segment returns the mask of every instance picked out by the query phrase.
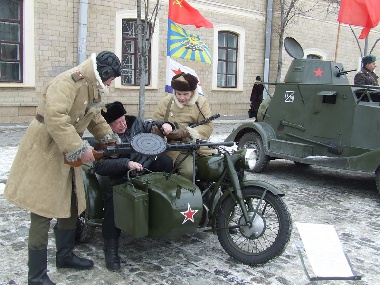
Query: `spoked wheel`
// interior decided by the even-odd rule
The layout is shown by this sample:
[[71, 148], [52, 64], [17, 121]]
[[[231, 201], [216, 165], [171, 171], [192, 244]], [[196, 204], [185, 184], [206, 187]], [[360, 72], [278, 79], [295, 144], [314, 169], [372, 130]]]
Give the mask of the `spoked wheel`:
[[90, 241], [90, 240], [94, 235], [95, 231], [95, 227], [89, 225], [88, 222], [87, 218], [85, 217], [85, 213], [83, 213], [78, 217], [77, 221], [76, 234], [75, 236], [77, 244], [78, 243], [86, 243]]
[[218, 238], [220, 243], [226, 252], [232, 257], [240, 262], [249, 265], [254, 265], [263, 264], [278, 256], [284, 251], [286, 246], [290, 239], [292, 228], [292, 223], [290, 214], [281, 197], [273, 195], [269, 190], [262, 201], [261, 197], [263, 193], [262, 189], [253, 187], [245, 187], [243, 190], [243, 196], [250, 220], [254, 216], [251, 225], [247, 225], [241, 209], [237, 202], [231, 196], [226, 198], [221, 205], [216, 221]]

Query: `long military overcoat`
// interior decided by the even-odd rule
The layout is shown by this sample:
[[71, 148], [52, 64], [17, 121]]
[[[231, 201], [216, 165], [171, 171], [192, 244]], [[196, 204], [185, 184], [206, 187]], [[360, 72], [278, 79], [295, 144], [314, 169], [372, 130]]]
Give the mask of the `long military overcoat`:
[[100, 140], [113, 133], [110, 127], [106, 122], [100, 112], [101, 108], [99, 91], [100, 87], [106, 88], [103, 84], [96, 69], [96, 55], [92, 53], [91, 57], [78, 66], [59, 75], [51, 81], [45, 89], [36, 112], [42, 117], [33, 119], [28, 128], [21, 142], [9, 174], [4, 194], [9, 201], [23, 208], [41, 216], [52, 218], [65, 218], [70, 217], [71, 196], [73, 188], [73, 179], [75, 185], [74, 189], [77, 196], [78, 214], [82, 213], [86, 207], [84, 188], [81, 167], [75, 167], [71, 172], [71, 167], [63, 162], [66, 154], [80, 157], [85, 149], [85, 144], [80, 135], [87, 129], [93, 134], [96, 139]]

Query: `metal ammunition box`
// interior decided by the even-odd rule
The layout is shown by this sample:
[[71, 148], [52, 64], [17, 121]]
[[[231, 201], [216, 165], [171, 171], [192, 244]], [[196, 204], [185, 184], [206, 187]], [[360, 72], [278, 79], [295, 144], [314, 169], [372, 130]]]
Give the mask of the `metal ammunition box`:
[[117, 227], [127, 234], [135, 238], [146, 236], [148, 235], [149, 205], [149, 197], [148, 193], [135, 188], [133, 184], [129, 183], [124, 183], [126, 184], [118, 185], [113, 187], [114, 211], [114, 218], [116, 227]]

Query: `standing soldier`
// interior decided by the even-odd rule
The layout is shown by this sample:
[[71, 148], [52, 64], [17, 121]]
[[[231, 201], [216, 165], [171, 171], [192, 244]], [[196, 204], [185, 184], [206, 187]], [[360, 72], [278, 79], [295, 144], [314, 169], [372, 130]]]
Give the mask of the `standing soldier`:
[[79, 65], [55, 77], [45, 88], [37, 110], [37, 114], [30, 124], [22, 140], [10, 171], [4, 194], [9, 201], [31, 212], [28, 245], [28, 285], [49, 285], [54, 284], [47, 275], [47, 256], [48, 232], [52, 218], [57, 218], [57, 224], [54, 230], [56, 242], [56, 268], [91, 269], [94, 264], [91, 260], [78, 257], [73, 253], [77, 216], [85, 210], [86, 202], [81, 168], [73, 167], [63, 161], [72, 162], [79, 161], [86, 163], [94, 161], [92, 149], [88, 142], [82, 139], [83, 132], [87, 129], [93, 134], [96, 139], [106, 144], [117, 139], [117, 135], [112, 130], [100, 113], [101, 92], [108, 92], [108, 87], [114, 79], [120, 75], [121, 64], [119, 59], [113, 52], [103, 51], [98, 56], [94, 53], [89, 58]]
[[378, 84], [378, 78], [379, 78], [374, 72], [375, 67], [376, 69], [376, 57], [372, 55], [367, 55], [362, 58], [362, 67], [360, 71], [355, 75], [354, 80], [354, 84], [357, 85], [373, 85], [377, 86]]

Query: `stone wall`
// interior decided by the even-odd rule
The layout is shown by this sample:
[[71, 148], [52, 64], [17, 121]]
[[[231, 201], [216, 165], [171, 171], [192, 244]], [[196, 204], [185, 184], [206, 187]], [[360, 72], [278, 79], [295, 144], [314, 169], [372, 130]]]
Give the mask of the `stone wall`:
[[[38, 100], [47, 82], [60, 73], [78, 64], [78, 20], [79, 2], [41, 0], [29, 1], [23, 0], [27, 4], [34, 3], [33, 10], [24, 8], [24, 13], [33, 13], [34, 28], [31, 36], [34, 40], [34, 65], [25, 69], [26, 74], [31, 70], [35, 72], [34, 84], [0, 84], [0, 123], [15, 123], [28, 122], [33, 118]], [[225, 0], [210, 2], [203, 0], [190, 0], [191, 4], [196, 8], [210, 21], [214, 24], [214, 29], [197, 28], [190, 26], [184, 26], [187, 32], [197, 34], [208, 46], [214, 55], [215, 30], [220, 26], [234, 28], [244, 31], [244, 46], [238, 49], [244, 49], [244, 66], [237, 67], [242, 77], [242, 87], [234, 89], [217, 88], [213, 85], [216, 69], [214, 65], [173, 58], [180, 63], [196, 70], [202, 84], [202, 88], [210, 103], [213, 113], [224, 115], [246, 115], [249, 108], [249, 97], [255, 76], [264, 74], [265, 34], [265, 25], [266, 9], [264, 1], [257, 0], [232, 2]], [[335, 59], [338, 28], [336, 17], [315, 12], [312, 17], [298, 16], [295, 23], [287, 27], [285, 35], [294, 37], [305, 50], [316, 50], [325, 55], [324, 59], [332, 61]], [[86, 55], [103, 50], [115, 51], [116, 26], [115, 15], [120, 12], [135, 9], [135, 1], [96, 1], [89, 1], [87, 32], [87, 46]], [[168, 4], [162, 4], [158, 16], [158, 59], [155, 63], [158, 67], [156, 87], [147, 87], [145, 91], [145, 117], [151, 117], [158, 102], [165, 94], [166, 45]], [[337, 53], [337, 61], [343, 63], [346, 70], [359, 68], [361, 53], [348, 25], [342, 25]], [[125, 104], [130, 114], [138, 114], [139, 95], [138, 87], [128, 87], [116, 88], [113, 84], [110, 94], [102, 99], [106, 102], [118, 100]], [[271, 44], [270, 73], [269, 81], [274, 83], [277, 73], [278, 49], [278, 31], [273, 24]], [[283, 49], [283, 57], [282, 80], [292, 59]], [[370, 47], [374, 44], [380, 33], [380, 29], [373, 29], [368, 42]], [[274, 20], [278, 19], [280, 0], [274, 0]], [[311, 5], [315, 2], [303, 0], [304, 5]], [[358, 35], [362, 29], [353, 27], [354, 32]], [[352, 83], [354, 73], [349, 73], [348, 77]], [[274, 92], [271, 85], [269, 91]]]

